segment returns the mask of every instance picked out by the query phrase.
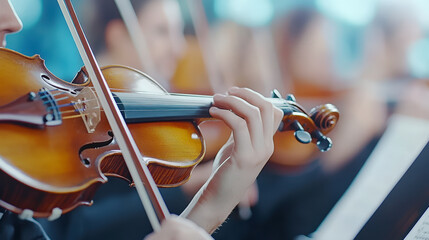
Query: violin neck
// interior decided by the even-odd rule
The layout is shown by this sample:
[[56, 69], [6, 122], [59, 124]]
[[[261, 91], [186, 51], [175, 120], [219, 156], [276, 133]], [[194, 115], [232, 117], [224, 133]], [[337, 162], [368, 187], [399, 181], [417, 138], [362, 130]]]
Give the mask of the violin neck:
[[209, 109], [212, 104], [213, 99], [208, 96], [201, 96], [195, 97], [184, 95], [171, 95], [139, 93], [122, 93], [118, 92], [114, 94], [115, 100], [124, 117], [125, 121], [128, 123], [134, 123], [158, 121], [167, 121], [188, 120], [202, 118], [210, 118]]
[[[175, 94], [168, 94], [134, 93], [128, 93], [116, 92], [114, 95], [115, 100], [127, 123], [134, 123], [160, 121], [172, 121], [189, 120], [206, 118], [210, 118], [209, 109], [212, 105], [213, 101], [213, 96], [197, 95]], [[287, 101], [282, 99], [271, 98], [270, 101], [276, 106], [283, 110], [284, 114], [301, 111], [296, 106], [292, 105]]]

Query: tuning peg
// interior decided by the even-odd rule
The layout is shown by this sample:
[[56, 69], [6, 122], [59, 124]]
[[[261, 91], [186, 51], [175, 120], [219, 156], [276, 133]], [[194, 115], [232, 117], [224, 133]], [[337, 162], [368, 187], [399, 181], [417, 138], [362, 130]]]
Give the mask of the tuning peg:
[[296, 102], [296, 99], [293, 94], [288, 94], [286, 98], [286, 100]]
[[272, 98], [282, 98], [281, 94], [280, 93], [277, 89], [273, 89], [275, 90], [272, 90], [271, 95]]
[[312, 139], [310, 134], [306, 131], [304, 129], [301, 124], [297, 121], [295, 120], [291, 125], [291, 126], [295, 131], [294, 135], [297, 140], [302, 143], [306, 144], [310, 143]]
[[313, 133], [313, 135], [316, 139], [317, 140], [316, 144], [320, 151], [323, 152], [330, 150], [332, 146], [332, 142], [330, 138], [323, 135], [319, 130], [315, 130]]

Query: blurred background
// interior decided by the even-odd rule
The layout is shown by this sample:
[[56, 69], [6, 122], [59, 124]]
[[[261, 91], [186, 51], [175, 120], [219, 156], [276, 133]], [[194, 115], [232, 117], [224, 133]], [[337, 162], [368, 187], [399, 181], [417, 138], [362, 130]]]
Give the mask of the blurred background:
[[[403, 63], [413, 77], [421, 78], [429, 76], [427, 65], [428, 38], [427, 33], [429, 26], [429, 10], [427, 0], [414, 0], [403, 3], [399, 0], [369, 0], [359, 1], [355, 0], [345, 2], [338, 0], [294, 0], [290, 1], [270, 0], [255, 0], [250, 2], [242, 0], [227, 1], [223, 0], [207, 0], [203, 2], [205, 13], [210, 26], [212, 41], [219, 40], [232, 44], [233, 39], [221, 40], [222, 36], [216, 36], [216, 30], [222, 25], [237, 25], [235, 31], [239, 32], [240, 28], [250, 30], [267, 29], [276, 41], [280, 41], [285, 30], [287, 17], [298, 11], [312, 11], [311, 15], [319, 15], [317, 21], [329, 25], [329, 29], [319, 29], [325, 32], [325, 39], [316, 38], [313, 45], [320, 40], [319, 45], [327, 44], [330, 49], [333, 62], [332, 69], [342, 83], [352, 84], [358, 77], [363, 68], [369, 53], [373, 50], [381, 51], [382, 45], [388, 41], [394, 41], [395, 35], [380, 36], [382, 31], [386, 34], [394, 34], [393, 30], [399, 31], [396, 35], [402, 35], [404, 54]], [[56, 2], [12, 0], [17, 12], [24, 24], [24, 28], [21, 32], [8, 37], [9, 43], [8, 47], [28, 55], [39, 54], [45, 59], [50, 69], [59, 76], [66, 79], [74, 76], [76, 69], [80, 68], [82, 64], [79, 60], [78, 54]], [[184, 23], [184, 35], [195, 35], [194, 27], [186, 1], [179, 1], [181, 13]], [[284, 43], [279, 42], [274, 48], [277, 58], [272, 60], [279, 61], [281, 48]], [[78, 9], [92, 1], [76, 0], [75, 4]], [[306, 19], [302, 18], [296, 26], [296, 30], [300, 28], [299, 24], [305, 24]], [[102, 11], [102, 9], [91, 9], [95, 11]], [[227, 39], [233, 36], [223, 35]], [[286, 76], [286, 69], [281, 71]]]
[[[250, 208], [242, 212], [239, 207], [214, 235], [215, 239], [290, 239], [313, 232], [346, 189], [364, 163], [384, 131], [391, 116], [397, 114], [425, 119], [429, 118], [429, 90], [429, 2], [425, 0], [251, 0], [190, 0], [186, 1], [164, 0], [132, 1], [139, 21], [141, 49], [135, 48], [112, 0], [75, 0], [75, 5], [89, 40], [101, 65], [121, 64], [133, 67], [148, 73], [170, 92], [209, 94], [225, 92], [231, 86], [249, 87], [267, 96], [276, 88], [284, 95], [292, 93], [307, 110], [317, 105], [328, 103], [336, 104], [341, 113], [341, 120], [330, 135], [335, 145], [330, 152], [320, 154], [314, 146], [296, 143], [291, 135], [277, 133], [275, 137], [276, 148], [272, 158], [243, 205]], [[8, 47], [27, 55], [40, 54], [50, 71], [63, 80], [70, 82], [83, 65], [56, 1], [28, 0], [11, 0], [23, 22], [23, 31], [7, 37]], [[131, 215], [143, 222], [141, 209], [125, 211], [124, 200], [116, 200], [110, 194], [108, 203], [103, 204], [104, 194], [99, 194], [100, 205], [94, 204], [92, 214], [111, 212], [112, 217], [104, 217], [97, 227], [81, 224], [72, 232], [68, 226], [76, 225], [83, 214], [90, 223], [91, 214], [81, 210], [69, 214], [53, 224], [43, 222], [49, 229], [51, 235], [63, 240], [66, 234], [70, 239], [121, 238], [121, 233], [109, 231], [107, 226], [121, 226], [121, 229], [132, 228]], [[230, 133], [224, 126], [216, 122], [201, 125], [208, 149], [206, 160], [212, 160]], [[173, 212], [179, 213], [210, 173], [211, 165], [201, 166], [189, 183], [181, 188], [181, 202]], [[127, 237], [134, 236], [138, 239], [149, 230], [127, 230]], [[130, 194], [128, 201], [137, 201], [133, 193], [120, 191], [121, 195]], [[178, 199], [176, 194], [165, 196], [168, 204], [168, 198]], [[121, 208], [122, 213], [111, 209]]]

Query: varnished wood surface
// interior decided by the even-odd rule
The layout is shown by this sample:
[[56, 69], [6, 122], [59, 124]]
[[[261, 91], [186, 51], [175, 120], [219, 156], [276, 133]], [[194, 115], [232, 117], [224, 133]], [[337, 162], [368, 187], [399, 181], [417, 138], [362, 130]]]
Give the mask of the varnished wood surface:
[[[64, 119], [61, 125], [36, 128], [10, 123], [0, 123], [0, 173], [1, 180], [0, 206], [20, 214], [24, 209], [31, 209], [36, 217], [45, 217], [50, 215], [53, 208], [59, 208], [66, 212], [81, 204], [89, 204], [97, 186], [107, 180], [104, 174], [121, 177], [129, 180], [129, 174], [121, 157], [117, 157], [119, 149], [109, 132], [110, 128], [102, 112], [102, 119], [95, 133], [88, 133], [81, 118]], [[129, 128], [140, 150], [145, 158], [142, 163], [148, 164], [157, 184], [164, 186], [175, 186], [186, 181], [190, 175], [181, 175], [184, 173], [189, 174], [194, 166], [201, 160], [204, 154], [204, 144], [199, 131], [193, 122], [164, 122], [160, 123], [130, 124]], [[90, 87], [90, 83], [72, 84], [57, 78], [46, 69], [42, 61], [38, 56], [30, 58], [6, 49], [0, 49], [0, 69], [3, 91], [0, 95], [0, 105], [4, 105], [30, 92], [37, 92], [40, 88], [57, 89], [67, 92], [67, 96], [74, 97], [77, 92], [84, 87]], [[167, 93], [156, 83], [141, 73], [128, 68], [114, 66], [102, 70], [112, 89], [124, 89], [124, 91], [155, 91]], [[106, 143], [92, 147], [82, 148], [82, 146], [91, 146], [95, 143]], [[184, 168], [175, 173], [171, 168]], [[166, 175], [158, 171], [168, 169]], [[172, 166], [166, 168], [168, 162], [172, 162]]]

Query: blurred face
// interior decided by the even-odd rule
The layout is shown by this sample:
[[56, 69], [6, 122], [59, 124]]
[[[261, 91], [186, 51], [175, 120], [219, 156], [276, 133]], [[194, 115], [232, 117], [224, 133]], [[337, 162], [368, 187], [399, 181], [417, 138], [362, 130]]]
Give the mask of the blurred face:
[[17, 32], [22, 28], [22, 24], [18, 17], [17, 16], [9, 0], [0, 0], [0, 47], [4, 47], [6, 46], [6, 42], [5, 38], [6, 34], [10, 33]]
[[317, 86], [321, 86], [330, 85], [335, 78], [333, 71], [334, 71], [332, 49], [330, 42], [331, 41], [330, 37], [332, 34], [332, 30], [328, 22], [320, 17], [315, 17], [309, 24], [307, 28], [301, 36], [299, 41], [294, 48], [291, 56], [293, 60], [291, 64], [291, 70], [296, 78], [309, 84]]
[[424, 34], [418, 21], [415, 15], [408, 14], [404, 14], [400, 16], [398, 21], [395, 26], [394, 31], [391, 38], [385, 40], [390, 42], [388, 54], [391, 56], [393, 64], [393, 72], [399, 75], [405, 74], [409, 74], [409, 70], [407, 64], [407, 54], [409, 50], [411, 45], [424, 36]]
[[179, 6], [176, 1], [169, 1], [171, 0], [161, 1], [158, 0], [154, 1], [150, 1], [138, 14], [141, 27], [144, 35], [147, 41], [149, 53], [158, 74], [166, 79], [170, 79], [174, 73], [179, 59], [183, 53], [185, 42], [183, 32], [183, 23], [181, 18]]

